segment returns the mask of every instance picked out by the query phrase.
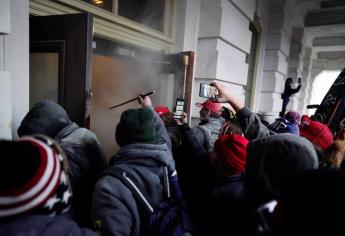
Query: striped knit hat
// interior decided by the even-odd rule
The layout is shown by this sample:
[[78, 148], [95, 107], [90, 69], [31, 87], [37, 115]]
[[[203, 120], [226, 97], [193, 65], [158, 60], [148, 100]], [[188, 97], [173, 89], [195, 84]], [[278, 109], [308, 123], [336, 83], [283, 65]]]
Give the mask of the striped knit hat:
[[0, 141], [0, 149], [5, 153], [0, 160], [0, 218], [14, 217], [21, 215], [30, 213], [41, 214], [47, 214], [51, 216], [65, 212], [68, 210], [72, 195], [69, 186], [67, 176], [64, 169], [63, 159], [63, 155], [54, 148], [52, 140], [43, 136], [37, 136], [37, 138], [30, 137], [26, 137], [13, 141]]

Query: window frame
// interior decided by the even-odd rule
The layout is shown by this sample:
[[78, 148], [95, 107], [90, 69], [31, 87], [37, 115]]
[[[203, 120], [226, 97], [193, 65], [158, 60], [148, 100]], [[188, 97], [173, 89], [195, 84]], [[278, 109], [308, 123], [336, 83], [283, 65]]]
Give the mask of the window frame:
[[75, 8], [81, 10], [92, 13], [94, 15], [124, 26], [150, 35], [164, 40], [171, 39], [172, 37], [172, 33], [171, 26], [173, 22], [172, 15], [173, 10], [174, 6], [174, 0], [165, 0], [165, 5], [163, 25], [163, 31], [156, 30], [150, 27], [124, 17], [118, 15], [118, 0], [113, 0], [113, 8], [112, 12], [100, 8], [95, 5], [79, 0], [57, 0], [55, 1]]
[[140, 46], [146, 48], [158, 51], [164, 51], [168, 53], [172, 51], [175, 44], [174, 27], [175, 16], [174, 12], [176, 11], [175, 0], [166, 0], [165, 28], [165, 32], [161, 32], [135, 22], [120, 16], [118, 16], [113, 13], [79, 0], [29, 0], [29, 11], [30, 15], [37, 16], [68, 14], [87, 12], [93, 15], [94, 21], [94, 32], [95, 36], [114, 41]]

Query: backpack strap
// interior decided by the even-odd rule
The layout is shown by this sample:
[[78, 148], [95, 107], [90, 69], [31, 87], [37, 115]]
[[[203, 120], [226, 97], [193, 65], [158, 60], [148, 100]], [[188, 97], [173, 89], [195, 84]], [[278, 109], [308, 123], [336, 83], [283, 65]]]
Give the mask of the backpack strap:
[[206, 143], [206, 147], [205, 147], [207, 150], [209, 152], [211, 148], [210, 146], [211, 138], [212, 140], [211, 132], [210, 130], [202, 125], [198, 125], [200, 126], [196, 126], [197, 128], [201, 130], [204, 135], [205, 139], [203, 145], [202, 143], [203, 147]]
[[168, 170], [167, 166], [164, 166], [163, 171], [163, 190], [165, 193], [166, 198], [170, 198], [171, 197], [170, 180], [168, 172]]
[[134, 183], [133, 178], [130, 178], [130, 176], [128, 176], [128, 173], [119, 169], [113, 169], [107, 169], [98, 177], [100, 178], [106, 176], [110, 176], [115, 178], [119, 180], [131, 191], [135, 198], [140, 204], [141, 206], [145, 208], [147, 212], [151, 213], [155, 212], [154, 211], [153, 205], [150, 203], [148, 195], [147, 197], [142, 190], [140, 190], [139, 186]]

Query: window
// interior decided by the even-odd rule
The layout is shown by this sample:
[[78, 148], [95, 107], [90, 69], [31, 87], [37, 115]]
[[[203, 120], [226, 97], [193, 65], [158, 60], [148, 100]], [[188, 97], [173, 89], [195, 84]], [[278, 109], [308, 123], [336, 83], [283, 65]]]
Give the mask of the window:
[[83, 0], [83, 1], [93, 5], [95, 6], [103, 9], [110, 12], [114, 12], [115, 1], [111, 0]]
[[118, 15], [127, 18], [136, 22], [157, 30], [163, 32], [164, 24], [164, 16], [165, 0], [118, 0]]
[[85, 2], [93, 5], [97, 7], [113, 13], [116, 15], [126, 18], [135, 22], [146, 26], [161, 32], [164, 32], [165, 8], [167, 1], [165, 0], [82, 0]]

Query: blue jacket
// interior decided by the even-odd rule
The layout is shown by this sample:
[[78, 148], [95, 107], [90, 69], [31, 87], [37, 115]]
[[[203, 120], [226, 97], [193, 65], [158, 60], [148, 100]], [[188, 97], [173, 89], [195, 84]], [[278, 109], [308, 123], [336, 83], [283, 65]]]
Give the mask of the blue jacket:
[[[144, 190], [146, 195], [150, 198], [154, 207], [163, 200], [164, 195], [162, 187], [162, 183], [164, 174], [164, 166], [167, 166], [171, 175], [175, 170], [175, 165], [172, 156], [170, 146], [170, 140], [166, 130], [160, 118], [155, 113], [157, 141], [157, 144], [146, 144], [142, 143], [123, 146], [118, 153], [114, 156], [110, 162], [110, 170], [119, 170], [126, 171], [133, 181]], [[102, 235], [124, 235], [139, 236], [142, 224], [138, 207], [134, 196], [130, 190], [118, 179], [111, 176], [105, 176], [100, 178], [95, 187], [93, 198], [92, 213], [91, 218], [96, 230], [101, 232]]]
[[0, 236], [95, 236], [98, 235], [89, 229], [79, 228], [76, 223], [63, 216], [51, 217], [43, 215], [31, 215], [27, 216], [21, 217], [6, 223], [0, 223]]

